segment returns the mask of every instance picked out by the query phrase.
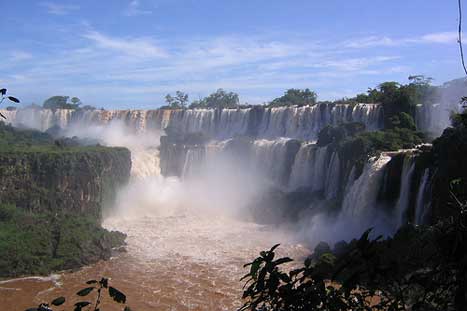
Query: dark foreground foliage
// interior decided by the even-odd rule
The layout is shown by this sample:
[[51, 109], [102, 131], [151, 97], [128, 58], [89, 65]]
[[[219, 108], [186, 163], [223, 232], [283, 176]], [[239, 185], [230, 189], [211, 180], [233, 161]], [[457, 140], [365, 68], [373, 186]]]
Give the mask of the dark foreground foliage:
[[[90, 280], [86, 282], [87, 286], [76, 293], [77, 297], [83, 297], [82, 300], [74, 303], [73, 311], [102, 311], [101, 304], [107, 291], [109, 297], [115, 302], [121, 304], [126, 304], [126, 297], [124, 293], [109, 285], [109, 280], [103, 277], [100, 281], [94, 280]], [[53, 311], [53, 308], [63, 305], [66, 301], [66, 297], [59, 297], [48, 303], [43, 303], [36, 307], [30, 308], [24, 311]], [[125, 311], [131, 311], [130, 307], [124, 306], [122, 310]], [[94, 294], [94, 299], [88, 296]]]
[[[0, 88], [0, 104], [2, 104], [6, 99], [10, 101], [11, 102], [16, 103], [20, 103], [19, 99], [18, 99], [15, 97], [7, 95], [7, 89], [5, 88]], [[0, 112], [0, 117], [4, 119], [6, 119], [6, 117], [1, 113]]]
[[275, 258], [276, 245], [268, 251], [262, 252], [259, 257], [244, 266], [251, 270], [241, 279], [246, 281], [243, 297], [246, 301], [240, 310], [262, 311], [303, 310], [455, 310], [467, 310], [467, 204], [454, 194], [459, 189], [465, 189], [466, 185], [462, 180], [454, 180], [452, 184], [451, 199], [447, 204], [456, 211], [455, 216], [444, 219], [432, 226], [404, 227], [391, 239], [383, 240], [379, 237], [370, 239], [371, 229], [365, 232], [359, 240], [355, 240], [348, 244], [344, 242], [338, 243], [332, 251], [324, 244], [319, 244], [312, 257], [308, 258], [301, 267], [286, 272], [281, 265], [293, 261], [289, 258]]

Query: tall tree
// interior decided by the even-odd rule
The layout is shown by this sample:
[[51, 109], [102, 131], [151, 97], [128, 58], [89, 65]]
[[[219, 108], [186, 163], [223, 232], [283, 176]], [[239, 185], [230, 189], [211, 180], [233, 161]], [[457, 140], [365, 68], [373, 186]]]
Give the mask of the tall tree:
[[284, 95], [280, 97], [273, 100], [270, 104], [270, 106], [289, 106], [298, 105], [296, 106], [312, 105], [316, 103], [317, 99], [317, 94], [309, 89], [308, 88], [304, 90], [298, 89], [292, 89], [287, 90]]
[[177, 90], [175, 96], [168, 94], [165, 96], [165, 100], [170, 108], [177, 109], [181, 108], [185, 108], [188, 102], [189, 96], [185, 93]]

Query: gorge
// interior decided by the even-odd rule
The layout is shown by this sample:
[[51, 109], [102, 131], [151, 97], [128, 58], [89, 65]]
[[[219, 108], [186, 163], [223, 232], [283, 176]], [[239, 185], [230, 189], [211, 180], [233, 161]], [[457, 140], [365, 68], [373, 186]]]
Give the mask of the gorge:
[[[104, 227], [127, 234], [127, 252], [107, 262], [101, 262], [72, 273], [64, 273], [44, 279], [24, 279], [0, 282], [0, 287], [22, 289], [41, 288], [33, 293], [34, 302], [43, 301], [64, 293], [71, 296], [80, 286], [79, 282], [104, 274], [110, 277], [133, 299], [133, 305], [143, 310], [155, 308], [184, 310], [204, 306], [218, 310], [229, 310], [239, 306], [240, 289], [237, 278], [243, 274], [241, 266], [259, 251], [279, 242], [283, 244], [281, 251], [298, 259], [305, 258], [319, 241], [333, 243], [358, 237], [367, 227], [375, 227], [375, 234], [393, 235], [400, 226], [407, 223], [428, 224], [441, 212], [431, 198], [433, 188], [439, 181], [433, 161], [426, 159], [437, 156], [430, 144], [415, 146], [416, 140], [407, 139], [402, 145], [403, 150], [391, 150], [391, 146], [378, 149], [375, 144], [395, 133], [384, 133], [384, 110], [381, 104], [334, 104], [323, 103], [312, 106], [268, 108], [256, 107], [239, 109], [133, 110], [63, 110], [33, 109], [1, 111], [14, 126], [34, 128], [56, 136], [79, 137], [84, 143], [126, 147], [131, 151], [131, 176], [127, 185], [119, 188], [115, 204], [104, 211]], [[125, 162], [117, 164], [123, 177], [129, 169], [129, 165]], [[114, 175], [109, 178], [115, 181], [120, 178]], [[15, 299], [13, 294], [6, 303]]]

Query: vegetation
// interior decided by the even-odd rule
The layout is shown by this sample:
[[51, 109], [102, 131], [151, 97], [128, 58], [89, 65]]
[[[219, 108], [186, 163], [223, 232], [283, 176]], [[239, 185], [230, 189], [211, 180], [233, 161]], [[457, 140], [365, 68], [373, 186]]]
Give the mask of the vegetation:
[[217, 91], [202, 99], [193, 101], [189, 107], [190, 109], [197, 108], [238, 108], [239, 104], [239, 94], [232, 92], [228, 92], [222, 89], [218, 89]]
[[[116, 303], [125, 304], [126, 302], [126, 296], [122, 292], [115, 288], [109, 285], [109, 280], [103, 277], [100, 281], [94, 280], [90, 280], [86, 282], [87, 287], [83, 288], [75, 294], [80, 297], [85, 297], [93, 293], [95, 294], [94, 304], [91, 300], [93, 299], [87, 299], [89, 301], [79, 301], [74, 304], [74, 311], [80, 311], [84, 309], [91, 311], [99, 311], [103, 300], [105, 296], [105, 292], [107, 292], [109, 297]], [[25, 311], [53, 311], [52, 307], [59, 306], [63, 305], [66, 301], [66, 297], [59, 297], [55, 299], [49, 304], [47, 303], [41, 303], [38, 307], [34, 308], [30, 308]], [[130, 307], [125, 306], [123, 311], [131, 311]]]
[[44, 275], [54, 271], [73, 268], [91, 263], [101, 259], [109, 258], [113, 247], [122, 245], [125, 237], [121, 232], [110, 232], [100, 227], [99, 220], [92, 215], [86, 215], [75, 213], [53, 211], [28, 211], [9, 204], [0, 204], [0, 277], [6, 277], [28, 275]]
[[[125, 181], [128, 177], [130, 161], [129, 151], [118, 148], [108, 148], [100, 146], [80, 146], [76, 139], [63, 139], [55, 140], [48, 134], [33, 130], [18, 129], [0, 122], [0, 178], [2, 186], [0, 190], [0, 277], [43, 274], [53, 271], [78, 267], [110, 257], [111, 249], [123, 243], [125, 235], [114, 232], [109, 232], [100, 226], [101, 205], [114, 197], [116, 185]], [[83, 189], [88, 189], [90, 195], [83, 201]], [[113, 173], [109, 172], [110, 165], [119, 166], [118, 172], [114, 167]], [[63, 187], [63, 180], [70, 184]]]
[[296, 89], [292, 88], [287, 90], [284, 95], [271, 101], [268, 105], [269, 107], [290, 106], [299, 106], [312, 105], [316, 104], [317, 99], [317, 95], [314, 91], [310, 91], [308, 88], [304, 90]]
[[167, 106], [161, 107], [163, 108], [178, 109], [182, 109], [186, 108], [189, 98], [188, 94], [185, 93], [177, 90], [175, 96], [172, 96], [169, 94], [166, 95], [165, 100], [167, 102]]
[[[374, 89], [370, 88], [366, 94], [360, 94], [356, 96], [354, 100], [361, 103], [380, 103], [383, 105], [385, 117], [384, 123], [386, 129], [392, 129], [396, 127], [402, 127], [398, 125], [401, 119], [407, 120], [407, 116], [415, 116], [415, 106], [422, 104], [434, 104], [437, 100], [437, 93], [436, 88], [430, 84], [433, 79], [418, 75], [409, 77], [409, 84], [403, 85], [396, 82], [384, 82]], [[408, 126], [406, 123], [404, 126]]]
[[86, 105], [82, 106], [82, 102], [78, 97], [60, 96], [53, 96], [45, 100], [43, 104], [43, 108], [48, 109], [56, 110], [57, 109], [61, 109], [82, 110], [95, 110], [96, 108], [92, 106], [88, 105]]
[[81, 101], [79, 98], [75, 97], [71, 98], [71, 100], [69, 96], [53, 96], [45, 100], [43, 104], [43, 108], [50, 109], [74, 109], [72, 110], [79, 109], [77, 108], [81, 105]]
[[[7, 89], [5, 88], [1, 88], [0, 91], [0, 104], [2, 104], [3, 103], [5, 99], [7, 99], [12, 102], [15, 103], [19, 103], [20, 101], [15, 97], [11, 96], [7, 96]], [[2, 114], [0, 112], [0, 117], [1, 117], [5, 119], [7, 118]], [[9, 106], [7, 109], [8, 110]]]
[[30, 129], [20, 129], [4, 123], [0, 121], [0, 149], [2, 153], [9, 152], [13, 152], [34, 153], [38, 152], [53, 153], [57, 153], [86, 151], [88, 152], [109, 150], [109, 148], [98, 145], [83, 146], [78, 138], [66, 138], [54, 139], [50, 134]]
[[446, 219], [432, 227], [403, 227], [392, 239], [382, 240], [380, 236], [373, 240], [369, 238], [371, 229], [365, 232], [359, 240], [354, 240], [350, 243], [340, 242], [336, 244], [333, 250], [323, 242], [318, 245], [312, 257], [305, 260], [304, 265], [286, 272], [282, 271], [282, 265], [292, 261], [289, 257], [276, 259], [274, 251], [278, 245], [265, 252], [261, 252], [260, 257], [245, 265], [251, 269], [244, 277], [246, 281], [243, 296], [246, 301], [241, 310], [275, 311], [284, 310], [434, 310], [465, 310], [466, 298], [466, 286], [464, 282], [466, 275], [465, 259], [467, 235], [465, 210], [467, 205], [455, 198], [458, 218]]

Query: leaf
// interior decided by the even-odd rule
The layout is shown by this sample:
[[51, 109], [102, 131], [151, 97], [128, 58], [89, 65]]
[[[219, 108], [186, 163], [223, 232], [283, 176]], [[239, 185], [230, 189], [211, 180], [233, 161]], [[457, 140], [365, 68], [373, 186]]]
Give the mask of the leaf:
[[257, 272], [260, 267], [260, 263], [261, 264], [259, 261], [255, 261], [251, 266], [250, 273], [251, 276], [255, 276]]
[[81, 296], [85, 296], [89, 294], [94, 288], [95, 287], [88, 287], [86, 288], [85, 288], [76, 293], [76, 295]]
[[97, 280], [90, 280], [85, 283], [87, 284], [97, 284], [98, 283]]
[[20, 103], [20, 101], [16, 98], [12, 96], [8, 96], [8, 99], [13, 102], [18, 103]]
[[75, 307], [74, 311], [81, 311], [83, 307], [87, 306], [91, 304], [90, 302], [82, 301], [83, 302], [79, 302], [75, 303]]
[[276, 266], [279, 265], [289, 262], [291, 262], [294, 260], [288, 257], [284, 257], [284, 258], [277, 259], [277, 260], [273, 262]]
[[7, 89], [3, 88], [1, 90], [0, 88], [0, 93], [1, 95], [5, 95], [7, 91]]
[[66, 300], [65, 297], [59, 297], [55, 299], [50, 303], [55, 306], [59, 306], [63, 304], [65, 301]]
[[280, 244], [277, 244], [273, 246], [270, 250], [270, 252], [273, 252], [276, 248], [280, 246]]
[[116, 289], [112, 287], [109, 287], [109, 294], [114, 300], [115, 301], [119, 303], [125, 303], [126, 301], [126, 297], [123, 293]]

